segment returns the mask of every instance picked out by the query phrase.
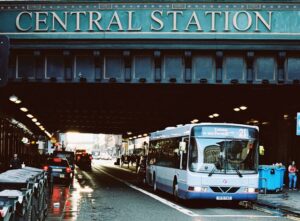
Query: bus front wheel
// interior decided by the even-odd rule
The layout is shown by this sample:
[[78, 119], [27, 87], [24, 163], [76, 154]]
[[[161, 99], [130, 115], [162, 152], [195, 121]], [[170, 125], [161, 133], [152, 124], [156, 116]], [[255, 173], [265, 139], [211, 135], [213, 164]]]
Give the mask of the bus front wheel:
[[180, 200], [178, 195], [179, 189], [178, 184], [176, 178], [174, 181], [173, 188], [173, 193], [174, 199], [176, 202], [180, 202], [178, 201]]

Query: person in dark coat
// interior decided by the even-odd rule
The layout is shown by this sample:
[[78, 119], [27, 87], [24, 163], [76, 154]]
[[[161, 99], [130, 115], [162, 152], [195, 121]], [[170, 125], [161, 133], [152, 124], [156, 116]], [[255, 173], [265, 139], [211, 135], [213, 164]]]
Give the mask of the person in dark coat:
[[10, 168], [13, 169], [18, 169], [22, 168], [21, 160], [19, 159], [17, 154], [14, 154], [13, 157], [10, 162]]

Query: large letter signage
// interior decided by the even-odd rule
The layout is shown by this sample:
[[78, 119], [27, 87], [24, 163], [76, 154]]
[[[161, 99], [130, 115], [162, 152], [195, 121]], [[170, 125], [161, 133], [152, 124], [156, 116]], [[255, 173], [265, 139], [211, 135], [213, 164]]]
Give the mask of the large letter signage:
[[[170, 3], [124, 4], [80, 3], [72, 4], [68, 3], [44, 4], [25, 3], [22, 5], [16, 3], [16, 6], [6, 5], [0, 5], [0, 19], [2, 24], [0, 27], [0, 32], [5, 34], [12, 38], [68, 38], [79, 39], [83, 38], [102, 39], [148, 39], [152, 38], [161, 39], [252, 39], [298, 39], [300, 36], [300, 19], [298, 15], [300, 8], [300, 4], [268, 4], [260, 3], [254, 4], [236, 3], [194, 3], [188, 4]], [[291, 22], [294, 25], [288, 26], [284, 25]]]

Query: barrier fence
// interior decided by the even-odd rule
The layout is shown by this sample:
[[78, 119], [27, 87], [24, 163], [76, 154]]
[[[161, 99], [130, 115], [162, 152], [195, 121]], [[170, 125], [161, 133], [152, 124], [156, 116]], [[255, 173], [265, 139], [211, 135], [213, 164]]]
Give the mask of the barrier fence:
[[47, 193], [47, 176], [46, 172], [40, 169], [35, 168], [31, 167], [26, 167], [19, 169], [9, 170], [5, 172], [0, 174], [0, 221], [43, 221], [47, 215], [47, 198], [48, 200]]

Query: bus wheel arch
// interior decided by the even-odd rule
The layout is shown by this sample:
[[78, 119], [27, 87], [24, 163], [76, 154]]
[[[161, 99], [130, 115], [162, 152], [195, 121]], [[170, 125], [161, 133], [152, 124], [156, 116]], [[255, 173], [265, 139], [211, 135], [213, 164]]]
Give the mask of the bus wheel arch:
[[179, 200], [179, 186], [178, 185], [177, 178], [178, 177], [174, 176], [173, 185], [173, 193], [174, 199], [177, 203]]
[[157, 187], [156, 178], [156, 174], [157, 173], [153, 172], [153, 180], [152, 178], [153, 186], [153, 191], [156, 192], [157, 192]]

